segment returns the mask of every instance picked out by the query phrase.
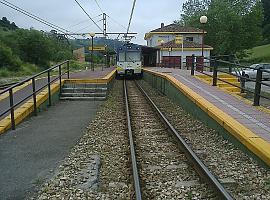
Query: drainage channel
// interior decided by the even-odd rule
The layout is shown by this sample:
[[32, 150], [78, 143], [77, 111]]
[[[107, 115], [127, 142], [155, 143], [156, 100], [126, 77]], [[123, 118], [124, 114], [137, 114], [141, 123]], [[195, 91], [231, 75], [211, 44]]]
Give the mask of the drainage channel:
[[[126, 106], [126, 110], [130, 147], [133, 175], [133, 181], [136, 199], [177, 198], [183, 198], [191, 196], [196, 196], [197, 198], [216, 199], [233, 199], [229, 193], [225, 189], [212, 174], [181, 137], [142, 88], [138, 84], [133, 81], [124, 81], [124, 90]], [[186, 185], [191, 186], [191, 190], [186, 189]], [[201, 179], [205, 180], [202, 183]]]

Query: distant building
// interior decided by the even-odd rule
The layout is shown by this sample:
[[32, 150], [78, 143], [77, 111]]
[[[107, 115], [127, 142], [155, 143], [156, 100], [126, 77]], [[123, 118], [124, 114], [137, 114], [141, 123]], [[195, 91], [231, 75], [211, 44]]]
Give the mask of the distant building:
[[[197, 28], [191, 27], [184, 27], [177, 24], [172, 24], [165, 26], [161, 22], [161, 27], [157, 29], [151, 31], [145, 35], [145, 39], [148, 47], [154, 47], [160, 49], [157, 53], [157, 65], [167, 67], [178, 67], [186, 66], [186, 63], [194, 53], [195, 56], [202, 56], [202, 50], [203, 30]], [[204, 44], [204, 49], [203, 53], [204, 57], [210, 57], [210, 51], [214, 49], [210, 46]]]
[[78, 61], [82, 63], [85, 62], [85, 48], [84, 47], [74, 50], [73, 51], [73, 55]]

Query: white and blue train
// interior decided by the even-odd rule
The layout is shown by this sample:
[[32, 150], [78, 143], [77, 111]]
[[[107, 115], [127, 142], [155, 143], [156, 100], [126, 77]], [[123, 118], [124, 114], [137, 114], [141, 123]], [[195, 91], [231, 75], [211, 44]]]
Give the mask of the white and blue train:
[[140, 45], [129, 43], [125, 43], [125, 44], [118, 48], [117, 51], [117, 76], [142, 76], [143, 73], [142, 68], [142, 48]]

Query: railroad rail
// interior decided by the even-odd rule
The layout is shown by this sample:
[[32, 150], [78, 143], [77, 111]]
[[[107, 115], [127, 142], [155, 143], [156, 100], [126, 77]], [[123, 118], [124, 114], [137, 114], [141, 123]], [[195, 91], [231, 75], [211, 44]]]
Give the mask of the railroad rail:
[[[126, 108], [127, 122], [129, 137], [133, 176], [133, 180], [135, 195], [137, 200], [144, 199], [153, 198], [158, 190], [152, 190], [148, 188], [155, 187], [159, 180], [161, 182], [165, 180], [156, 176], [161, 176], [160, 174], [165, 173], [166, 179], [170, 178], [174, 180], [179, 179], [185, 180], [199, 175], [200, 178], [207, 182], [215, 194], [220, 199], [234, 199], [232, 197], [203, 163], [166, 118], [140, 85], [136, 82], [128, 81], [124, 80], [124, 91]], [[182, 172], [189, 169], [180, 169], [179, 166], [184, 166], [186, 165], [197, 172], [188, 176], [185, 173], [184, 177], [179, 177]], [[170, 164], [175, 163], [177, 164], [170, 165], [158, 166], [159, 162], [156, 157], [163, 158], [160, 160]], [[152, 178], [155, 177], [153, 181], [155, 184], [151, 186], [151, 181], [148, 181], [148, 178]], [[198, 186], [199, 190], [203, 190], [204, 186]], [[146, 164], [152, 163], [152, 166], [146, 166]], [[166, 186], [169, 191], [171, 186]], [[171, 171], [165, 171], [169, 169], [174, 169]], [[151, 170], [156, 171], [149, 174]], [[171, 155], [166, 157], [166, 153]], [[149, 153], [153, 155], [144, 155]], [[127, 85], [129, 85], [130, 91], [129, 90]], [[145, 131], [148, 130], [149, 134]], [[165, 141], [167, 143], [161, 143]], [[140, 120], [139, 122], [135, 120]], [[168, 134], [169, 132], [173, 134]]]

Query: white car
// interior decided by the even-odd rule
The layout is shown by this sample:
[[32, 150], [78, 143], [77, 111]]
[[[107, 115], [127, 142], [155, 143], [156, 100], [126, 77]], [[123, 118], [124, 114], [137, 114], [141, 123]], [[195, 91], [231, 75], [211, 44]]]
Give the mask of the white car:
[[249, 67], [251, 68], [255, 68], [253, 69], [248, 69], [248, 68], [242, 71], [241, 70], [241, 75], [243, 74], [242, 72], [245, 72], [245, 75], [244, 76], [251, 79], [256, 79], [257, 73], [257, 69], [260, 68], [266, 70], [266, 73], [265, 70], [262, 74], [262, 79], [269, 80], [270, 78], [270, 63], [261, 63], [259, 64], [254, 64]]

